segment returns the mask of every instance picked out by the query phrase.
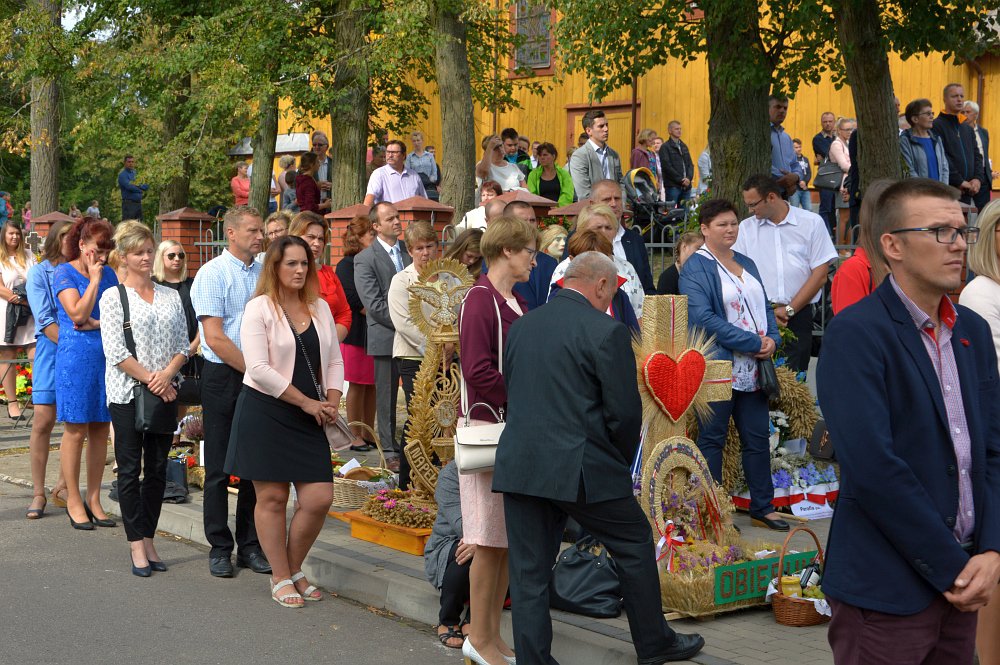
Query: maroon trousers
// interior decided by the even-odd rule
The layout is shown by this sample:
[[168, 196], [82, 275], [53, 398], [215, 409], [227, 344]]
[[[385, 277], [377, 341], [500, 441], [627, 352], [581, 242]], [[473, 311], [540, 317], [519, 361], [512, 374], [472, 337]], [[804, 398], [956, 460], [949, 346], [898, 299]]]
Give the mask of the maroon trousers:
[[938, 595], [928, 608], [914, 615], [898, 616], [865, 609], [831, 599], [832, 619], [829, 625], [828, 636], [836, 665], [970, 665], [973, 659], [976, 632], [977, 612], [960, 612], [942, 596]]

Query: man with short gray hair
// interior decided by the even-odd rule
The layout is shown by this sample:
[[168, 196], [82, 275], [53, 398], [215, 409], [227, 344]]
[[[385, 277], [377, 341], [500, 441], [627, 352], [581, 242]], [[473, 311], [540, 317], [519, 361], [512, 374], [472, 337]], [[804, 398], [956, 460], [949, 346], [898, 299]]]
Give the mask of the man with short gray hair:
[[[228, 243], [227, 249], [199, 269], [191, 288], [191, 300], [198, 318], [205, 361], [200, 380], [204, 426], [204, 462], [205, 470], [203, 519], [206, 538], [211, 546], [209, 571], [212, 576], [226, 578], [234, 576], [231, 557], [235, 539], [228, 526], [228, 474], [223, 471], [237, 398], [242, 388], [245, 363], [240, 344], [240, 328], [246, 303], [253, 297], [263, 266], [255, 259], [263, 244], [263, 220], [256, 208], [243, 205], [229, 209], [224, 215], [224, 230]], [[236, 564], [261, 573], [271, 573], [271, 568], [260, 547], [254, 523], [255, 493], [252, 481], [241, 480], [237, 501], [235, 545], [238, 549]]]
[[[521, 662], [557, 664], [551, 653], [552, 632], [549, 605], [549, 585], [562, 527], [567, 516], [572, 517], [609, 550], [616, 562], [621, 590], [639, 665], [652, 665], [689, 659], [705, 645], [701, 636], [677, 634], [669, 627], [662, 614], [653, 536], [646, 516], [634, 498], [630, 466], [637, 450], [642, 420], [642, 405], [636, 381], [636, 365], [628, 328], [605, 313], [617, 289], [617, 270], [612, 259], [594, 251], [578, 255], [567, 269], [562, 288], [547, 305], [527, 312], [511, 326], [506, 343], [504, 374], [508, 390], [508, 416], [496, 457], [492, 490], [503, 493], [509, 549], [510, 588], [515, 649]], [[561, 395], [559, 409], [543, 408], [555, 393]]]

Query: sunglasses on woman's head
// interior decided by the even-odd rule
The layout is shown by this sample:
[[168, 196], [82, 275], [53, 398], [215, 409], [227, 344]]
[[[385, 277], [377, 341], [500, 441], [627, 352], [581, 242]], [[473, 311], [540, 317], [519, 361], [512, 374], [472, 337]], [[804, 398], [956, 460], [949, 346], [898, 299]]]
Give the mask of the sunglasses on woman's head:
[[168, 260], [173, 260], [176, 258], [183, 260], [186, 258], [186, 254], [182, 252], [178, 253], [171, 252], [165, 255]]

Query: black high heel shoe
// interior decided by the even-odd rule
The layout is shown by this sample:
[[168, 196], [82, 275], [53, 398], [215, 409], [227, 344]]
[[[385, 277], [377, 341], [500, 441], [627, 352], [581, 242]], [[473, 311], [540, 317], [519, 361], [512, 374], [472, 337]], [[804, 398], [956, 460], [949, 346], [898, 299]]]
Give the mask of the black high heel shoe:
[[130, 550], [130, 559], [132, 566], [132, 574], [136, 576], [143, 577], [150, 577], [152, 573], [151, 565], [148, 564], [144, 567], [140, 567], [136, 566], [133, 559]]
[[99, 519], [98, 520], [85, 500], [84, 506], [89, 519], [96, 526], [109, 528], [118, 526], [116, 522], [110, 519]]
[[92, 522], [89, 521], [85, 522], [75, 522], [70, 514], [68, 507], [66, 509], [66, 513], [73, 529], [80, 530], [94, 530], [95, 528]]

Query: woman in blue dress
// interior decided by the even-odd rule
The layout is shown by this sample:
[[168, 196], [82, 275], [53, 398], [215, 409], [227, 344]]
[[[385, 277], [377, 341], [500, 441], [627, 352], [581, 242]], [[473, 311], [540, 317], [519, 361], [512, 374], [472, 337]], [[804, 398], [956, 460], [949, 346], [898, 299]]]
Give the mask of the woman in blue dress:
[[[42, 262], [32, 267], [28, 273], [26, 288], [28, 300], [34, 317], [36, 346], [32, 372], [32, 400], [34, 413], [30, 441], [31, 466], [34, 495], [26, 516], [30, 519], [37, 519], [43, 516], [47, 501], [45, 493], [45, 478], [49, 452], [50, 440], [56, 417], [55, 394], [55, 359], [59, 328], [56, 309], [55, 298], [52, 293], [52, 278], [55, 268], [65, 261], [63, 253], [66, 238], [72, 226], [70, 221], [57, 221], [50, 229], [45, 242]], [[60, 471], [58, 480], [51, 492], [53, 503], [58, 506], [65, 507], [65, 484]]]
[[[61, 465], [67, 488], [67, 513], [74, 529], [93, 530], [95, 526], [115, 526], [101, 507], [99, 494], [106, 459], [110, 420], [105, 391], [105, 360], [101, 338], [99, 300], [104, 291], [117, 285], [118, 281], [113, 270], [106, 266], [108, 255], [113, 248], [113, 229], [109, 223], [88, 217], [74, 223], [67, 240], [67, 262], [58, 266], [53, 275], [53, 292], [56, 296], [59, 333], [56, 355], [56, 393], [57, 419], [65, 424], [61, 447]], [[86, 500], [80, 495], [79, 484], [82, 445], [87, 438], [87, 481]]]

